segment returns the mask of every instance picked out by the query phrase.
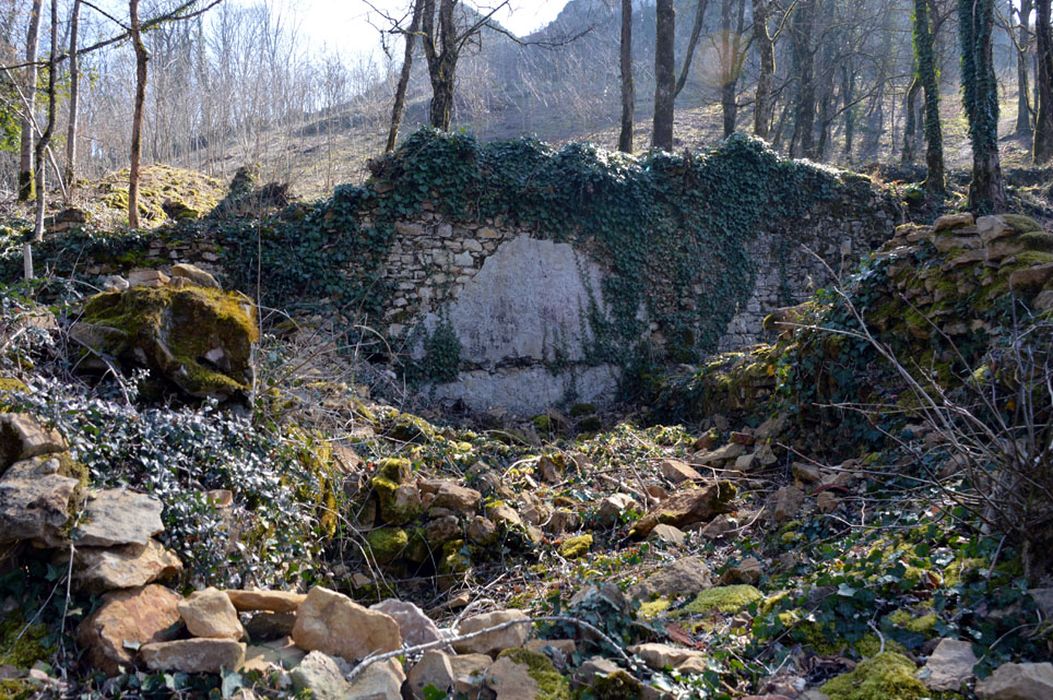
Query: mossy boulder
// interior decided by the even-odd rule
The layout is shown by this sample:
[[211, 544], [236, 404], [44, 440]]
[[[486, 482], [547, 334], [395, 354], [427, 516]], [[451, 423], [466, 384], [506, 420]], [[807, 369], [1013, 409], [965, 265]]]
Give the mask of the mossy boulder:
[[684, 614], [692, 614], [716, 612], [735, 613], [763, 599], [764, 595], [758, 589], [751, 585], [740, 584], [710, 588], [698, 594], [695, 599], [680, 611]]
[[372, 478], [371, 483], [378, 500], [380, 519], [387, 525], [405, 525], [417, 518], [424, 511], [417, 486], [409, 482], [412, 473], [410, 460], [389, 458], [380, 462], [377, 475]]
[[568, 680], [557, 671], [552, 662], [545, 654], [519, 647], [505, 650], [499, 654], [498, 660], [506, 659], [517, 665], [526, 667], [527, 673], [537, 686], [535, 700], [570, 700], [572, 696]]
[[259, 337], [254, 306], [250, 299], [242, 295], [209, 288], [165, 286], [155, 288], [139, 287], [96, 295], [85, 302], [81, 320], [73, 327], [72, 336], [96, 355], [110, 356], [129, 366], [146, 366], [192, 397], [227, 399], [243, 395], [250, 390], [253, 382], [252, 347]]
[[382, 564], [392, 563], [401, 557], [408, 549], [410, 542], [409, 532], [401, 528], [382, 527], [371, 531], [366, 535], [366, 540], [375, 559]]
[[932, 695], [922, 682], [915, 677], [916, 666], [910, 659], [896, 652], [885, 652], [863, 661], [851, 672], [835, 677], [823, 685], [820, 689], [832, 700], [885, 700], [893, 697], [899, 700], [920, 700]]
[[591, 549], [593, 542], [593, 536], [587, 533], [566, 539], [559, 547], [560, 556], [570, 559], [579, 558], [585, 556]]

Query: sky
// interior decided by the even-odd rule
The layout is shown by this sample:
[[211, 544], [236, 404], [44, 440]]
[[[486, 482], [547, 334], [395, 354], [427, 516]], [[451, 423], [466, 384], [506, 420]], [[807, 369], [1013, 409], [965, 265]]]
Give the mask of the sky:
[[[277, 6], [292, 14], [300, 24], [301, 31], [319, 44], [348, 58], [363, 57], [380, 50], [380, 42], [377, 30], [369, 21], [382, 26], [383, 22], [362, 0], [270, 0]], [[569, 0], [511, 0], [509, 6], [499, 11], [495, 18], [505, 26], [519, 35], [525, 35], [553, 21]], [[393, 15], [409, 6], [408, 0], [372, 0], [373, 5]], [[498, 4], [499, 0], [478, 0], [476, 7]], [[257, 0], [226, 0], [246, 5]]]

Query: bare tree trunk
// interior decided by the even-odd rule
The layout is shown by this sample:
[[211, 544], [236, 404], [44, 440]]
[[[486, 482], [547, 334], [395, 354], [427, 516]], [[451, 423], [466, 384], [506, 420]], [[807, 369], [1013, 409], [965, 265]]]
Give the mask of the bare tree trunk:
[[37, 80], [37, 69], [36, 64], [42, 4], [43, 0], [33, 0], [28, 26], [25, 55], [25, 87], [28, 112], [21, 121], [21, 135], [18, 186], [18, 200], [27, 202], [34, 197], [34, 130], [32, 117], [36, 102]]
[[926, 188], [931, 195], [943, 196], [946, 192], [944, 156], [943, 151], [942, 128], [940, 118], [940, 99], [938, 73], [936, 65], [934, 27], [936, 5], [933, 0], [915, 0], [915, 17], [914, 38], [919, 78], [924, 89], [924, 128], [927, 147], [926, 152], [927, 175]]
[[1018, 37], [1019, 49], [1017, 57], [1018, 91], [1018, 110], [1016, 128], [1016, 136], [1029, 138], [1032, 134], [1028, 63], [1028, 53], [1027, 49], [1030, 43], [1029, 21], [1033, 6], [1032, 0], [1020, 0], [1020, 8], [1018, 12], [1018, 18], [1020, 23]]
[[79, 109], [79, 69], [78, 48], [79, 16], [81, 5], [81, 0], [74, 0], [71, 16], [70, 26], [69, 49], [70, 81], [69, 104], [66, 150], [65, 180], [67, 184], [66, 195], [66, 204], [71, 202], [75, 188], [77, 136]]
[[147, 62], [149, 57], [145, 46], [142, 41], [141, 28], [138, 13], [139, 0], [129, 0], [130, 24], [130, 32], [136, 59], [136, 85], [132, 127], [129, 179], [128, 206], [128, 219], [130, 228], [140, 227], [138, 207], [142, 132], [142, 127], [147, 77]]
[[842, 68], [842, 93], [845, 105], [844, 118], [844, 154], [851, 163], [854, 147], [856, 119], [856, 109], [852, 104], [855, 99], [855, 74], [854, 69], [850, 63], [846, 63]]
[[733, 0], [722, 0], [721, 11], [721, 102], [723, 122], [723, 134], [726, 139], [735, 131], [738, 107], [736, 98], [740, 61], [739, 57], [740, 39], [743, 30], [745, 0], [740, 0], [738, 7], [737, 27], [733, 37], [732, 32], [732, 20]]
[[429, 118], [431, 126], [443, 131], [448, 131], [450, 127], [454, 102], [455, 76], [459, 50], [457, 32], [454, 15], [454, 10], [457, 0], [440, 0], [439, 14], [438, 40], [435, 33], [435, 0], [424, 0], [422, 20], [422, 31], [433, 95], [431, 100]]
[[913, 164], [915, 159], [914, 148], [917, 126], [916, 119], [917, 111], [916, 107], [917, 97], [921, 90], [921, 84], [916, 73], [906, 93], [905, 104], [905, 120], [903, 144], [901, 158], [902, 164]]
[[394, 151], [397, 141], [405, 104], [406, 93], [411, 75], [414, 48], [421, 23], [421, 17], [424, 7], [424, 0], [415, 0], [413, 14], [410, 27], [405, 37], [405, 44], [404, 59], [396, 91], [389, 133], [385, 150], [386, 154]]
[[655, 96], [652, 142], [652, 147], [667, 150], [673, 149], [673, 128], [675, 93], [675, 9], [673, 0], [657, 0], [656, 5]]
[[816, 88], [814, 80], [814, 53], [811, 42], [815, 27], [815, 0], [801, 0], [797, 6], [794, 24], [793, 60], [798, 83], [794, 127], [794, 133], [791, 144], [791, 153], [799, 153], [807, 158], [815, 158], [814, 126], [816, 110]]
[[633, 15], [632, 0], [622, 0], [621, 17], [620, 62], [622, 111], [621, 128], [619, 138], [619, 150], [626, 153], [633, 153], [633, 137], [635, 102], [635, 88], [633, 76], [632, 53], [632, 31]]
[[1053, 36], [1050, 24], [1051, 20], [1051, 0], [1037, 0], [1036, 5], [1037, 14], [1036, 29], [1036, 49], [1038, 68], [1036, 78], [1037, 111], [1034, 129], [1033, 152], [1034, 163], [1046, 163], [1053, 154]]
[[775, 60], [774, 41], [767, 26], [770, 0], [753, 0], [753, 25], [754, 39], [758, 46], [760, 62], [756, 88], [754, 115], [754, 133], [757, 137], [767, 139], [771, 130], [772, 112], [771, 94], [773, 77], [775, 72]]
[[45, 153], [51, 139], [55, 122], [56, 100], [56, 84], [55, 73], [57, 68], [58, 0], [51, 0], [50, 9], [50, 49], [48, 65], [48, 86], [47, 90], [48, 102], [47, 123], [35, 146], [35, 161], [37, 165], [35, 172], [35, 215], [33, 241], [43, 242], [46, 199], [46, 188], [45, 184], [46, 174]]

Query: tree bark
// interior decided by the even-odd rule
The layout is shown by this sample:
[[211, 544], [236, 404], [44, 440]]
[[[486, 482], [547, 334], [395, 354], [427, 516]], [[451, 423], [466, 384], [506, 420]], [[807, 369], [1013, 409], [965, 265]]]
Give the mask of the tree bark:
[[633, 15], [632, 0], [622, 0], [621, 11], [620, 64], [622, 110], [619, 140], [619, 150], [626, 153], [633, 153], [633, 137], [635, 102], [635, 88], [633, 76], [632, 53], [632, 31]]
[[773, 78], [775, 71], [775, 59], [774, 42], [767, 26], [769, 14], [769, 0], [753, 0], [753, 25], [754, 39], [758, 46], [759, 58], [759, 68], [756, 88], [754, 114], [754, 133], [757, 137], [767, 139], [771, 130], [772, 112], [771, 96]]
[[128, 219], [130, 228], [136, 228], [140, 226], [138, 207], [143, 114], [147, 79], [147, 64], [149, 56], [142, 40], [141, 27], [138, 12], [139, 0], [129, 0], [130, 26], [130, 33], [136, 60], [136, 83], [133, 116], [129, 176], [128, 209]]
[[[993, 63], [993, 39], [994, 9], [993, 0], [958, 0], [962, 60], [961, 77], [963, 89], [963, 103], [967, 115], [973, 155], [973, 169], [969, 195], [970, 209], [977, 214], [990, 214], [1004, 211], [1006, 203], [1004, 183], [1001, 171], [997, 137], [999, 106], [997, 90], [998, 86]], [[1048, 5], [1048, 0], [1040, 0], [1040, 5]]]
[[56, 100], [56, 82], [55, 75], [57, 67], [58, 13], [58, 0], [50, 0], [50, 31], [47, 96], [48, 100], [47, 123], [35, 145], [35, 161], [37, 165], [34, 175], [35, 179], [35, 212], [33, 241], [38, 242], [43, 241], [46, 200], [46, 188], [45, 184], [46, 174], [45, 153], [51, 139], [55, 122]]
[[723, 134], [726, 139], [736, 130], [738, 107], [736, 96], [741, 62], [740, 52], [742, 35], [744, 26], [745, 0], [738, 0], [738, 8], [736, 25], [733, 31], [732, 20], [733, 0], [722, 0], [721, 15], [721, 102], [723, 121]]
[[1032, 154], [1034, 162], [1040, 164], [1047, 162], [1053, 154], [1053, 30], [1051, 30], [1051, 0], [1037, 0], [1036, 43], [1037, 72], [1036, 79], [1037, 112], [1035, 122]]
[[940, 95], [935, 53], [935, 37], [932, 23], [935, 17], [930, 17], [930, 13], [935, 11], [934, 0], [915, 0], [915, 13], [914, 40], [919, 79], [924, 90], [924, 127], [926, 142], [926, 162], [927, 168], [926, 189], [932, 195], [941, 196], [946, 193], [945, 172], [941, 123], [940, 118]]
[[856, 108], [851, 106], [855, 99], [855, 84], [856, 78], [854, 69], [851, 63], [846, 63], [842, 68], [842, 93], [846, 107], [844, 113], [844, 154], [851, 163], [853, 154], [856, 123]]
[[457, 0], [441, 0], [438, 12], [438, 37], [436, 37], [435, 18], [435, 0], [424, 0], [422, 23], [423, 42], [428, 63], [429, 75], [433, 93], [430, 108], [429, 120], [432, 127], [448, 132], [452, 121], [456, 68], [459, 50], [454, 14]]
[[652, 142], [652, 147], [669, 151], [673, 150], [673, 127], [676, 86], [675, 59], [675, 9], [673, 0], [657, 0], [656, 4], [655, 97]]
[[794, 132], [791, 143], [791, 154], [799, 153], [807, 158], [815, 158], [814, 126], [816, 110], [816, 99], [814, 77], [814, 53], [811, 42], [815, 27], [815, 0], [801, 0], [797, 6], [793, 32], [793, 60], [797, 82], [797, 87]]
[[385, 152], [390, 153], [395, 149], [403, 115], [408, 84], [411, 76], [414, 48], [421, 24], [421, 17], [424, 7], [424, 0], [415, 0], [411, 24], [405, 36], [405, 42], [404, 59], [396, 91], [392, 114], [391, 123]]
[[1020, 22], [1018, 36], [1019, 49], [1017, 57], [1018, 91], [1018, 108], [1016, 128], [1016, 136], [1021, 137], [1032, 137], [1032, 131], [1028, 63], [1028, 53], [1027, 49], [1030, 43], [1029, 21], [1033, 6], [1032, 0], [1020, 0], [1020, 6], [1018, 16]]
[[25, 87], [27, 103], [26, 109], [30, 112], [21, 119], [21, 133], [18, 187], [18, 200], [28, 201], [34, 198], [34, 131], [32, 114], [35, 109], [37, 85], [37, 71], [36, 64], [42, 4], [43, 0], [33, 0], [27, 33], [25, 56]]
[[81, 0], [74, 0], [70, 22], [69, 53], [70, 87], [66, 150], [65, 179], [67, 184], [66, 195], [66, 204], [71, 202], [75, 188], [77, 140], [77, 132], [79, 113], [79, 65], [77, 51], [78, 47], [79, 17], [81, 5]]
[[902, 164], [911, 164], [915, 161], [914, 146], [918, 126], [916, 122], [917, 111], [916, 107], [917, 97], [921, 90], [921, 84], [916, 72], [908, 88], [905, 99], [905, 116], [904, 133], [901, 160]]

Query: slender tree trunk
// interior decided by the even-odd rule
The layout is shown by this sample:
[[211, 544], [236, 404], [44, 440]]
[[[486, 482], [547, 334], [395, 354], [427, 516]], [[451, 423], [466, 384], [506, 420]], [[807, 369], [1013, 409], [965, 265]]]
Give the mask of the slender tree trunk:
[[759, 58], [759, 69], [756, 88], [754, 115], [754, 133], [757, 137], [767, 139], [771, 130], [772, 112], [771, 96], [773, 78], [775, 71], [775, 59], [774, 42], [767, 26], [769, 14], [769, 0], [753, 0], [753, 23], [754, 40], [758, 46]]
[[673, 150], [673, 130], [676, 84], [675, 61], [675, 9], [673, 0], [657, 0], [656, 4], [655, 97], [652, 143], [652, 147], [669, 151]]
[[740, 43], [744, 22], [745, 0], [739, 0], [736, 26], [733, 33], [732, 22], [733, 0], [722, 0], [721, 15], [721, 99], [723, 122], [723, 134], [726, 139], [736, 130], [738, 106], [736, 98], [740, 65]]
[[406, 95], [411, 74], [414, 49], [417, 37], [421, 24], [421, 17], [424, 5], [424, 0], [415, 0], [413, 14], [410, 27], [405, 37], [404, 59], [396, 91], [392, 114], [391, 123], [385, 152], [390, 153], [395, 149], [403, 115]]
[[632, 0], [622, 0], [621, 13], [620, 62], [622, 110], [621, 121], [621, 128], [619, 138], [619, 150], [626, 153], [633, 153], [633, 136], [635, 104], [635, 88], [633, 76], [632, 53], [632, 33], [633, 13]]
[[1041, 164], [1047, 162], [1053, 154], [1053, 30], [1051, 30], [1051, 0], [1037, 0], [1036, 43], [1037, 69], [1036, 81], [1037, 111], [1034, 128], [1034, 136], [1032, 153], [1034, 162]]
[[811, 42], [815, 27], [815, 0], [799, 0], [794, 21], [794, 31], [793, 60], [798, 83], [797, 88], [794, 130], [791, 146], [791, 153], [799, 153], [807, 158], [815, 158], [814, 126], [816, 111], [816, 88], [814, 80], [814, 53]]
[[37, 54], [42, 5], [43, 0], [33, 0], [28, 26], [25, 55], [25, 81], [24, 86], [28, 103], [25, 108], [30, 112], [21, 119], [21, 136], [18, 187], [18, 200], [23, 201], [30, 201], [34, 195], [34, 131], [32, 115], [35, 109], [37, 86]]
[[138, 206], [143, 116], [147, 78], [147, 64], [149, 56], [142, 40], [141, 29], [138, 13], [139, 0], [129, 0], [130, 24], [130, 32], [136, 59], [136, 84], [132, 128], [129, 179], [128, 210], [129, 227], [136, 228], [140, 226]]
[[79, 16], [81, 5], [81, 0], [74, 0], [70, 22], [69, 53], [70, 85], [66, 150], [65, 179], [67, 184], [66, 195], [66, 204], [71, 202], [75, 188], [77, 139], [77, 133], [79, 110], [79, 69], [78, 48]]
[[846, 107], [844, 113], [844, 155], [851, 163], [854, 147], [856, 120], [856, 109], [853, 103], [855, 99], [855, 72], [851, 63], [847, 63], [841, 68], [842, 78], [842, 93]]
[[924, 90], [924, 126], [926, 142], [926, 161], [927, 169], [926, 188], [931, 195], [940, 196], [946, 194], [945, 172], [941, 123], [940, 118], [940, 97], [931, 14], [935, 9], [933, 0], [915, 0], [915, 12], [914, 41], [919, 78]]
[[442, 131], [448, 131], [451, 125], [454, 100], [456, 66], [459, 52], [457, 31], [454, 14], [454, 10], [457, 0], [440, 0], [437, 36], [435, 26], [435, 0], [423, 0], [422, 29], [423, 40], [433, 94], [430, 106], [430, 125]]
[[46, 200], [46, 175], [45, 152], [51, 139], [55, 123], [56, 101], [56, 84], [58, 25], [58, 0], [50, 0], [50, 31], [47, 96], [48, 100], [47, 123], [35, 146], [35, 161], [37, 165], [35, 172], [35, 212], [33, 241], [38, 242], [43, 241]]
[[1032, 0], [1020, 0], [1020, 8], [1018, 12], [1019, 23], [1018, 41], [1020, 49], [1017, 56], [1018, 92], [1018, 109], [1016, 127], [1016, 136], [1021, 137], [1032, 137], [1028, 60], [1028, 48], [1030, 41], [1029, 21], [1033, 7]]
[[[970, 208], [977, 214], [989, 214], [1004, 211], [1006, 205], [1004, 184], [1000, 164], [997, 135], [999, 109], [997, 80], [993, 62], [993, 41], [994, 7], [993, 0], [958, 0], [962, 60], [961, 79], [963, 87], [963, 101], [968, 119], [973, 155], [973, 169], [969, 195]], [[1040, 5], [1048, 6], [1048, 0], [1040, 0]]]
[[905, 117], [904, 134], [901, 160], [902, 164], [912, 164], [915, 159], [914, 148], [917, 125], [916, 120], [917, 111], [916, 106], [917, 97], [921, 90], [921, 84], [915, 71], [915, 76], [912, 80], [906, 94], [905, 103]]

